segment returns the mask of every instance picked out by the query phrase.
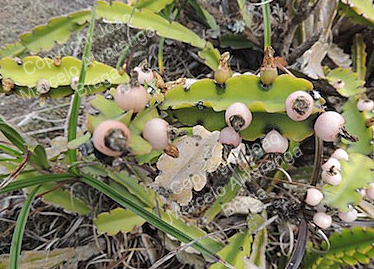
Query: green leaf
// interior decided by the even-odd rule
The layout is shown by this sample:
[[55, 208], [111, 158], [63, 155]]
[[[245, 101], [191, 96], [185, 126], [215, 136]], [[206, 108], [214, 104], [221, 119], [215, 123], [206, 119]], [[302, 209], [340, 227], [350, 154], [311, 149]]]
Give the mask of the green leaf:
[[[252, 246], [252, 251], [249, 259], [248, 262], [251, 266], [249, 266], [250, 269], [253, 265], [254, 268], [262, 269], [266, 269], [266, 258], [265, 254], [268, 236], [267, 235], [267, 229], [263, 228], [255, 235], [254, 240]], [[260, 225], [264, 222], [264, 218], [260, 217], [260, 215], [254, 215], [249, 224], [252, 230], [258, 229]]]
[[98, 230], [99, 234], [107, 233], [109, 235], [113, 236], [120, 232], [125, 233], [132, 231], [135, 227], [139, 227], [145, 223], [144, 219], [138, 216], [129, 210], [125, 210], [122, 208], [116, 208], [107, 213], [102, 213], [97, 216], [93, 221], [96, 226]]
[[166, 6], [172, 3], [175, 0], [139, 0], [136, 6], [139, 9], [148, 9], [152, 11], [157, 13], [158, 12], [165, 8], [165, 6]]
[[17, 56], [27, 50], [33, 53], [36, 53], [43, 50], [48, 50], [52, 48], [57, 43], [62, 44], [66, 42], [69, 38], [72, 32], [82, 29], [91, 18], [91, 11], [80, 11], [68, 15], [56, 18], [49, 20], [47, 25], [37, 26], [31, 33], [27, 33], [20, 36], [21, 41], [15, 44], [0, 48], [0, 57], [11, 56]]
[[5, 57], [12, 56], [16, 56], [20, 55], [26, 51], [26, 49], [24, 45], [20, 42], [18, 42], [16, 43], [7, 45], [0, 48], [0, 58]]
[[154, 118], [158, 118], [159, 116], [157, 109], [152, 105], [148, 108], [138, 113], [136, 117], [134, 119], [129, 126], [129, 128], [131, 132], [130, 149], [133, 155], [142, 155], [150, 153], [152, 149], [152, 146], [144, 139], [141, 136], [142, 131], [146, 122]]
[[349, 133], [358, 137], [359, 141], [354, 143], [350, 141], [343, 139], [343, 143], [349, 144], [348, 152], [352, 152], [361, 153], [366, 155], [370, 155], [374, 150], [374, 145], [370, 144], [373, 138], [373, 134], [374, 126], [367, 127], [365, 122], [368, 117], [369, 119], [369, 112], [365, 111], [361, 112], [357, 109], [357, 105], [358, 97], [350, 97], [343, 107], [343, 114], [342, 114], [345, 119], [345, 127]]
[[356, 34], [354, 40], [352, 47], [352, 55], [353, 67], [353, 71], [357, 73], [360, 80], [365, 80], [366, 74], [366, 59], [367, 55], [366, 50], [366, 45], [364, 41], [363, 36], [360, 34]]
[[[162, 219], [177, 229], [184, 232], [184, 233], [192, 238], [198, 238], [202, 237], [206, 235], [206, 232], [199, 228], [195, 226], [191, 225], [187, 223], [181, 218], [177, 215], [170, 211], [162, 211], [161, 214]], [[212, 250], [215, 252], [217, 252], [221, 250], [223, 246], [222, 245], [218, 240], [214, 240], [215, 237], [207, 237], [200, 240], [198, 242], [207, 248]]]
[[226, 48], [231, 47], [229, 48], [235, 49], [239, 49], [254, 48], [254, 45], [243, 36], [242, 35], [234, 34], [229, 34], [227, 35], [223, 35], [220, 40], [220, 43], [221, 47]]
[[310, 90], [314, 87], [309, 81], [302, 79], [293, 77], [289, 75], [282, 75], [278, 76], [268, 90], [262, 88], [260, 82], [260, 78], [254, 75], [241, 75], [227, 79], [225, 89], [219, 89], [212, 79], [203, 79], [191, 85], [190, 89], [186, 92], [183, 86], [178, 86], [166, 92], [165, 96], [165, 100], [161, 107], [164, 109], [171, 108], [176, 109], [194, 106], [200, 101], [204, 106], [211, 107], [216, 111], [221, 111], [226, 109], [234, 102], [244, 102], [252, 112], [281, 112], [285, 111], [285, 101], [289, 94], [295, 91], [306, 91]]
[[[62, 86], [69, 86], [73, 77], [79, 76], [79, 71], [82, 67], [82, 61], [71, 56], [63, 57], [59, 66], [56, 66], [51, 58], [42, 58], [38, 56], [28, 56], [22, 59], [22, 65], [17, 64], [15, 59], [8, 57], [0, 59], [0, 73], [3, 78], [11, 78], [14, 83], [19, 86], [35, 87], [37, 83], [40, 79], [47, 79], [52, 89]], [[120, 84], [128, 81], [128, 75], [125, 73], [124, 75], [120, 75], [117, 70], [107, 65], [95, 61], [88, 64], [89, 58], [89, 53], [87, 59], [83, 58], [83, 60], [86, 64], [86, 77], [83, 85], [97, 85], [100, 83]], [[79, 93], [83, 94], [83, 88]], [[36, 92], [34, 95], [39, 96]]]
[[210, 43], [208, 43], [204, 49], [198, 52], [199, 57], [203, 59], [206, 65], [212, 69], [212, 70], [216, 70], [218, 68], [220, 57], [221, 56], [219, 50], [213, 47], [214, 46]]
[[[204, 217], [203, 217], [207, 223], [211, 222], [223, 209], [225, 204], [229, 203], [232, 199], [236, 197], [237, 194], [241, 188], [241, 185], [234, 180], [236, 180], [234, 176], [232, 176], [229, 181], [224, 187], [224, 191], [221, 191], [226, 194], [224, 195], [219, 195], [218, 197], [209, 209], [204, 213]], [[245, 173], [243, 172], [237, 171], [240, 173]]]
[[[130, 122], [133, 113], [131, 111], [126, 113], [116, 104], [114, 100], [107, 99], [102, 95], [96, 95], [94, 99], [90, 102], [90, 106], [101, 113], [97, 115], [93, 115], [89, 113], [86, 114], [87, 120], [87, 129], [92, 133], [98, 124], [106, 120], [110, 119], [114, 119], [118, 120], [122, 122], [128, 126]], [[115, 89], [110, 90], [110, 94], [114, 94]]]
[[250, 16], [247, 12], [245, 1], [246, 0], [237, 0], [237, 1], [239, 8], [240, 13], [245, 23], [247, 28], [250, 28], [251, 26], [251, 22], [252, 20]]
[[[44, 183], [39, 187], [37, 194], [41, 194], [47, 192], [49, 193], [43, 194], [43, 199], [46, 203], [50, 203], [58, 206], [63, 208], [67, 212], [75, 212], [81, 215], [86, 215], [92, 212], [92, 208], [88, 204], [87, 202], [72, 195], [73, 193], [69, 189], [63, 190], [60, 186], [60, 188], [53, 190], [58, 185], [51, 183]], [[51, 190], [54, 191], [49, 192]]]
[[45, 169], [46, 170], [50, 168], [50, 164], [49, 164], [48, 160], [44, 147], [40, 145], [37, 145], [34, 149], [31, 157], [31, 161], [35, 164], [39, 166], [41, 169]]
[[[87, 175], [83, 175], [81, 179], [82, 181], [96, 189], [115, 201], [133, 212], [147, 221], [151, 224], [181, 241], [187, 243], [193, 240], [193, 239], [183, 231], [177, 228], [163, 220], [159, 218], [154, 214], [130, 200], [125, 197], [120, 193], [111, 187], [100, 180], [94, 178]], [[192, 247], [206, 255], [210, 257], [214, 256], [215, 250], [208, 248], [200, 242], [194, 243]]]
[[[350, 10], [354, 12], [356, 16], [352, 17], [355, 18], [357, 15], [360, 16], [364, 19], [370, 24], [374, 24], [374, 9], [373, 4], [371, 0], [341, 0], [341, 2], [349, 7]], [[348, 16], [352, 15], [351, 13], [347, 13]]]
[[108, 173], [108, 176], [118, 183], [126, 187], [129, 191], [131, 193], [137, 197], [149, 207], [151, 208], [155, 207], [155, 196], [154, 192], [150, 189], [147, 189], [146, 187], [133, 177], [132, 177], [125, 171], [121, 172], [118, 172]]
[[[240, 133], [243, 139], [252, 141], [262, 136], [272, 129], [276, 129], [289, 139], [296, 141], [301, 141], [313, 134], [313, 129], [312, 127], [315, 116], [313, 115], [304, 121], [294, 122], [285, 114], [277, 113], [267, 113], [257, 112], [252, 114], [252, 121], [249, 127]], [[176, 118], [181, 122], [189, 126], [202, 125], [209, 131], [219, 130], [223, 129], [226, 125], [224, 114], [224, 111], [216, 112], [209, 108], [205, 108], [201, 110], [194, 108], [183, 108], [181, 109], [173, 110], [169, 112], [172, 117]]]
[[325, 185], [323, 188], [324, 197], [323, 202], [328, 205], [332, 207], [336, 208], [340, 211], [344, 212], [348, 211], [348, 204], [356, 205], [361, 201], [362, 197], [356, 190], [366, 187], [370, 183], [374, 182], [374, 172], [370, 169], [374, 169], [374, 164], [371, 158], [361, 154], [357, 153], [350, 153], [348, 161], [341, 160], [341, 172], [342, 180], [340, 184], [335, 186], [329, 185]]
[[114, 1], [111, 5], [107, 2], [103, 1], [97, 1], [97, 15], [102, 18], [107, 22], [120, 23], [118, 22], [127, 23], [132, 27], [142, 29], [148, 29], [151, 25], [151, 29], [157, 32], [157, 34], [163, 37], [174, 39], [187, 43], [202, 49], [206, 46], [206, 41], [190, 30], [177, 22], [170, 22], [159, 15], [147, 9], [139, 10], [123, 3]]
[[[302, 268], [316, 268], [320, 269], [341, 268], [345, 267], [349, 265], [352, 266], [358, 264], [358, 263], [367, 264], [374, 258], [374, 254], [372, 242], [374, 241], [374, 228], [354, 227], [351, 229], [344, 229], [340, 232], [336, 232], [331, 235], [329, 239], [331, 246], [327, 252], [318, 253], [309, 251], [306, 256]], [[322, 249], [326, 249], [328, 244], [324, 241], [321, 246]]]
[[[20, 179], [12, 182], [7, 185], [7, 186], [0, 190], [0, 194], [2, 194], [13, 191], [22, 189], [23, 188], [34, 186], [49, 182], [54, 182], [70, 180], [75, 178], [75, 176], [70, 174], [51, 174], [53, 175], [48, 175], [28, 176], [24, 179]], [[28, 170], [26, 174], [30, 173]]]
[[24, 154], [27, 150], [25, 146], [26, 142], [25, 141], [19, 133], [13, 128], [9, 125], [0, 117], [0, 130], [9, 141], [21, 151], [22, 151]]
[[[327, 74], [327, 79], [329, 83], [333, 86], [339, 83], [340, 87], [336, 89], [339, 94], [345, 97], [349, 97], [357, 94], [364, 91], [365, 90], [363, 87], [365, 83], [365, 81], [359, 79], [358, 75], [357, 73], [353, 73], [350, 69], [336, 68], [332, 70]], [[338, 82], [343, 81], [340, 83]]]
[[[243, 232], [239, 232], [229, 238], [227, 246], [222, 249], [218, 254], [224, 260], [236, 268], [245, 268], [245, 258], [250, 256], [251, 252], [251, 244], [253, 239], [251, 233], [249, 229], [245, 229]], [[219, 263], [216, 263], [209, 267], [211, 269], [226, 269], [227, 267]]]
[[9, 269], [19, 269], [19, 261], [20, 255], [23, 236], [28, 216], [30, 211], [31, 205], [35, 197], [39, 187], [35, 187], [33, 191], [31, 191], [24, 203], [20, 212], [18, 216], [15, 228], [13, 234], [10, 252], [9, 265]]
[[85, 133], [85, 134], [71, 141], [67, 144], [67, 147], [70, 149], [78, 149], [80, 145], [84, 144], [85, 143], [91, 138], [91, 134], [88, 132]]
[[[95, 9], [92, 15], [90, 26], [87, 34], [85, 47], [84, 52], [82, 58], [82, 63], [80, 67], [80, 73], [77, 86], [77, 90], [74, 95], [70, 108], [70, 113], [68, 121], [68, 142], [76, 139], [79, 112], [81, 100], [81, 93], [85, 83], [87, 74], [92, 43], [94, 29], [95, 17]], [[70, 149], [68, 151], [68, 160], [70, 164], [72, 164], [77, 161], [76, 150]], [[78, 172], [76, 168], [72, 171]]]
[[170, 22], [161, 16], [147, 9], [139, 10], [123, 3], [114, 1], [111, 6], [108, 2], [102, 1], [97, 1], [97, 12], [98, 16], [104, 19], [108, 23], [126, 23], [131, 27], [146, 30], [154, 30], [159, 36], [172, 39], [191, 44], [193, 46], [204, 50], [198, 54], [206, 61], [206, 64], [214, 70], [218, 67], [218, 63], [219, 59], [218, 50], [214, 49], [213, 45], [197, 35], [186, 27], [174, 21]]

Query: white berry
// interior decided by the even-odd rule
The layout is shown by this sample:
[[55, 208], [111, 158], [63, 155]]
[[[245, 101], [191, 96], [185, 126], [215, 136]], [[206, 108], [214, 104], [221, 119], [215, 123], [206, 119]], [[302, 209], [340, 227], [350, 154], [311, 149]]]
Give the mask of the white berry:
[[320, 115], [317, 119], [314, 126], [314, 129], [316, 136], [325, 141], [330, 142], [334, 141], [337, 137], [341, 129], [344, 125], [345, 121], [344, 119], [339, 113], [330, 111], [329, 112], [325, 112]]
[[357, 210], [353, 209], [352, 209], [347, 212], [340, 212], [338, 215], [341, 220], [345, 222], [352, 222], [356, 220], [357, 218]]
[[323, 229], [326, 229], [330, 227], [332, 223], [332, 217], [327, 214], [323, 212], [318, 212], [314, 215], [313, 220], [313, 222], [319, 227]]
[[238, 132], [247, 128], [248, 127], [252, 120], [252, 114], [248, 108], [245, 104], [240, 102], [235, 102], [237, 103], [234, 103], [228, 107], [225, 113], [225, 118], [227, 125], [232, 127], [236, 131]]
[[338, 171], [330, 173], [329, 171], [322, 171], [322, 175], [321, 176], [324, 181], [325, 182], [331, 185], [335, 186], [341, 183], [342, 178], [340, 173]]
[[343, 149], [339, 148], [340, 149], [336, 149], [334, 152], [331, 156], [331, 157], [336, 159], [339, 160], [343, 160], [348, 161], [349, 157], [348, 153]]
[[286, 137], [282, 136], [279, 132], [275, 130], [270, 130], [272, 131], [268, 132], [262, 141], [262, 147], [266, 153], [285, 153], [288, 147], [288, 141]]
[[331, 157], [322, 165], [322, 170], [325, 171], [337, 171], [341, 169], [341, 165], [339, 161], [339, 160], [336, 159]]
[[305, 201], [308, 205], [315, 206], [319, 204], [322, 200], [323, 198], [323, 194], [318, 190], [314, 188], [310, 188], [307, 190], [307, 194], [305, 200]]

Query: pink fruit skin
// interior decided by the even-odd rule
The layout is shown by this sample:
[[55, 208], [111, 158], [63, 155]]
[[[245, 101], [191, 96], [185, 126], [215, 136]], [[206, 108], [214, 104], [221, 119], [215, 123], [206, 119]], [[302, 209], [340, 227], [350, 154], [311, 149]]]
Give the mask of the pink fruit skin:
[[226, 127], [220, 131], [219, 141], [220, 143], [234, 146], [235, 148], [239, 146], [241, 142], [241, 138], [239, 134], [231, 127]]
[[108, 120], [101, 122], [95, 129], [93, 135], [93, 143], [95, 148], [102, 153], [108, 156], [114, 157], [119, 156], [123, 153], [121, 152], [114, 151], [108, 148], [105, 144], [105, 137], [109, 131], [115, 129], [121, 129], [127, 138], [127, 145], [129, 145], [130, 139], [130, 132], [126, 125], [121, 122], [113, 120]]
[[323, 212], [318, 212], [314, 215], [313, 220], [313, 222], [319, 227], [323, 229], [326, 229], [330, 227], [332, 223], [332, 217]]
[[340, 212], [338, 215], [341, 220], [347, 222], [352, 222], [356, 220], [357, 218], [357, 210], [353, 209], [347, 212]]
[[[311, 115], [313, 111], [314, 101], [311, 95], [306, 92], [302, 91], [298, 91], [291, 93], [287, 98], [285, 103], [286, 105], [286, 112], [289, 118], [295, 121], [302, 121], [306, 119]], [[303, 115], [298, 114], [292, 107], [295, 100], [300, 97], [301, 97], [305, 98], [308, 103], [310, 104], [308, 108]]]
[[322, 171], [322, 175], [321, 176], [324, 181], [329, 184], [334, 186], [339, 185], [342, 179], [341, 174], [338, 172], [336, 172], [332, 175], [330, 174], [326, 171]]
[[370, 199], [374, 199], [374, 183], [370, 183], [368, 188], [366, 190], [366, 196]]
[[159, 118], [155, 118], [153, 119], [148, 121], [145, 125], [143, 131], [143, 137], [152, 145], [153, 149], [158, 150], [162, 150], [166, 148], [168, 144], [169, 141], [168, 136], [168, 123], [164, 120]]
[[275, 130], [271, 130], [271, 131], [267, 133], [265, 137], [262, 141], [262, 146], [265, 152], [270, 153], [283, 153], [287, 150], [288, 146], [288, 140], [278, 132]]
[[328, 142], [331, 142], [335, 140], [340, 130], [344, 125], [345, 121], [344, 119], [339, 113], [330, 111], [329, 112], [325, 112], [320, 115], [317, 119], [314, 126], [315, 134], [321, 139]]
[[143, 110], [147, 104], [149, 99], [149, 97], [144, 87], [142, 86], [133, 87], [129, 85], [122, 84], [118, 86], [117, 87], [117, 88], [114, 95], [115, 101], [119, 107], [125, 111], [133, 110], [135, 112], [139, 112]]
[[367, 100], [362, 100], [360, 99], [357, 103], [357, 109], [360, 111], [371, 111], [374, 107], [374, 101], [369, 99]]
[[332, 155], [330, 156], [338, 160], [343, 160], [348, 161], [349, 157], [348, 153], [343, 149], [339, 149], [341, 148], [337, 149], [336, 149]]
[[139, 67], [135, 67], [134, 70], [137, 71], [138, 75], [138, 80], [140, 84], [146, 84], [144, 83], [150, 84], [152, 81], [154, 77], [153, 72], [149, 69], [145, 72]]
[[323, 194], [318, 190], [314, 188], [311, 188], [307, 190], [307, 195], [305, 201], [308, 205], [315, 206], [319, 204], [323, 198]]
[[333, 171], [337, 171], [341, 169], [341, 165], [339, 161], [340, 160], [338, 160], [334, 158], [330, 157], [322, 166], [322, 170], [327, 171], [331, 170], [332, 169]]
[[229, 106], [225, 113], [225, 118], [227, 125], [231, 126], [230, 123], [230, 118], [233, 116], [238, 115], [242, 117], [244, 119], [245, 123], [241, 129], [242, 130], [246, 129], [250, 124], [252, 120], [252, 114], [248, 108], [245, 104], [240, 102], [236, 102]]

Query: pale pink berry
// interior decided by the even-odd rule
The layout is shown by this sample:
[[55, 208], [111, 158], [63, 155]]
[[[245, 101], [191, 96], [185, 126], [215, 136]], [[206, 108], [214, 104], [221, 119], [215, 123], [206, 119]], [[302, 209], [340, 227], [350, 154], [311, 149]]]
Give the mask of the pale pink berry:
[[327, 214], [323, 212], [318, 212], [314, 215], [313, 220], [313, 222], [319, 227], [323, 229], [326, 229], [330, 227], [332, 223], [332, 217]]
[[219, 142], [223, 144], [225, 144], [233, 146], [235, 148], [239, 146], [241, 142], [241, 138], [239, 134], [231, 127], [226, 127], [220, 131]]
[[125, 151], [129, 144], [131, 135], [129, 130], [125, 124], [121, 122], [114, 120], [107, 120], [100, 123], [95, 129], [93, 135], [93, 143], [95, 148], [102, 153], [108, 156], [116, 157], [121, 155]]
[[79, 77], [78, 76], [74, 76], [75, 77], [72, 77], [70, 82], [70, 86], [75, 92], [78, 88]]
[[286, 106], [286, 112], [289, 118], [295, 121], [301, 121], [306, 119], [311, 115], [313, 111], [314, 101], [311, 95], [306, 92], [302, 91], [298, 91], [291, 93], [287, 98], [285, 102]]
[[140, 67], [136, 67], [135, 66], [134, 71], [136, 71], [138, 75], [138, 80], [140, 84], [150, 84], [154, 78], [154, 77], [153, 73], [151, 69], [144, 69]]
[[165, 149], [168, 145], [169, 144], [168, 127], [168, 123], [164, 120], [159, 118], [155, 118], [146, 122], [146, 123], [143, 130], [143, 137], [152, 145], [153, 149], [157, 150], [161, 150]]
[[366, 190], [364, 187], [363, 189], [359, 189], [358, 191], [362, 198], [364, 198], [366, 195]]
[[374, 109], [374, 101], [369, 99], [360, 99], [357, 103], [357, 109], [360, 111], [370, 111]]
[[336, 172], [322, 171], [322, 175], [321, 176], [324, 181], [325, 182], [331, 185], [335, 186], [341, 183], [342, 179], [341, 175], [337, 170]]
[[318, 190], [314, 188], [310, 188], [307, 190], [307, 194], [305, 200], [305, 201], [308, 205], [315, 206], [319, 204], [322, 200], [323, 198], [323, 194]]
[[333, 87], [336, 89], [343, 89], [345, 86], [345, 82], [343, 80], [339, 79], [337, 80], [333, 83]]
[[339, 214], [338, 215], [341, 220], [345, 222], [352, 222], [356, 220], [357, 218], [357, 212], [358, 214], [357, 210], [353, 209], [352, 209], [347, 212], [339, 212]]
[[368, 188], [366, 190], [366, 196], [370, 199], [374, 199], [374, 183], [370, 183]]
[[348, 161], [349, 157], [347, 152], [343, 149], [339, 148], [340, 149], [335, 150], [333, 154], [332, 153], [331, 157], [336, 159], [339, 160], [343, 160]]
[[146, 106], [149, 100], [149, 97], [144, 87], [142, 86], [132, 86], [129, 84], [120, 84], [122, 85], [118, 85], [114, 95], [115, 101], [119, 107], [125, 111], [129, 111], [131, 110], [134, 112], [139, 112], [143, 110]]
[[336, 159], [331, 157], [331, 158], [328, 159], [321, 167], [323, 171], [337, 171], [341, 169], [341, 165], [339, 161], [339, 160]]
[[288, 146], [288, 141], [286, 137], [282, 136], [279, 132], [275, 130], [270, 130], [272, 131], [268, 132], [262, 141], [262, 147], [266, 153], [283, 153], [287, 150]]
[[325, 141], [330, 142], [334, 141], [343, 127], [345, 122], [344, 118], [338, 113], [336, 112], [329, 111], [321, 114], [317, 119], [314, 126], [314, 129], [316, 136]]
[[248, 127], [252, 120], [252, 114], [248, 108], [245, 104], [240, 102], [235, 102], [237, 103], [234, 103], [228, 107], [225, 113], [225, 118], [227, 125], [232, 127], [236, 131], [238, 132], [247, 128]]

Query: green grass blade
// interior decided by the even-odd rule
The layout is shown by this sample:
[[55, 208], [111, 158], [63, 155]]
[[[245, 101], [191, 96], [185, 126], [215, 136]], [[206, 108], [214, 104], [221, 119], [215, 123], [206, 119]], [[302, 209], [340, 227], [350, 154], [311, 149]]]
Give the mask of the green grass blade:
[[13, 156], [20, 157], [18, 156], [23, 156], [21, 155], [23, 154], [18, 151], [4, 145], [0, 144], [0, 151], [4, 152], [5, 153], [9, 154]]
[[[82, 61], [82, 66], [78, 82], [78, 86], [77, 90], [74, 94], [73, 101], [70, 109], [70, 113], [68, 131], [68, 142], [72, 141], [72, 140], [76, 139], [77, 126], [78, 122], [79, 111], [81, 100], [81, 92], [84, 88], [84, 84], [86, 76], [87, 69], [89, 62], [92, 43], [92, 39], [93, 35], [95, 18], [95, 8], [92, 13], [92, 17], [90, 25], [87, 36], [87, 42], [86, 42], [83, 56]], [[68, 152], [68, 158], [70, 163], [74, 163], [77, 159], [76, 154], [76, 150], [71, 148]]]
[[[91, 177], [87, 175], [82, 175], [81, 180], [85, 183], [96, 189], [109, 197], [122, 206], [123, 206], [130, 210], [139, 216], [143, 218], [151, 224], [181, 241], [185, 243], [192, 241], [194, 239], [179, 230], [145, 209], [124, 196], [116, 190], [105, 183], [95, 178]], [[209, 256], [215, 259], [215, 253], [212, 251], [206, 248], [198, 242], [191, 246], [204, 254]]]
[[31, 191], [24, 204], [19, 214], [13, 235], [10, 252], [9, 265], [9, 269], [19, 269], [19, 261], [22, 242], [25, 227], [32, 202], [39, 188], [38, 186]]
[[271, 46], [271, 27], [270, 16], [270, 12], [269, 1], [267, 0], [263, 0], [262, 2], [263, 8], [262, 6], [263, 14], [264, 32], [264, 49], [265, 49], [270, 46]]
[[27, 151], [24, 145], [25, 145], [26, 142], [25, 141], [22, 137], [15, 129], [10, 126], [0, 117], [0, 132], [2, 132], [7, 139], [11, 142], [19, 149], [23, 152], [25, 153]]
[[55, 174], [51, 175], [44, 175], [36, 176], [24, 179], [22, 179], [9, 183], [7, 186], [0, 190], [0, 194], [6, 193], [12, 191], [18, 190], [27, 187], [35, 186], [43, 183], [50, 182], [55, 182], [67, 180], [75, 178], [74, 177], [74, 176], [70, 174]]

